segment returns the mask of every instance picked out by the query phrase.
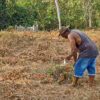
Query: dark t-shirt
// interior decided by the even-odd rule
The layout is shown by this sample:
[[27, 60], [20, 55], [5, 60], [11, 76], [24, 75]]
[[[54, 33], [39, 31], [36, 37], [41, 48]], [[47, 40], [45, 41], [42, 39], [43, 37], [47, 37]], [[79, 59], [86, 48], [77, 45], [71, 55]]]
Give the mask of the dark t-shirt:
[[81, 30], [73, 30], [75, 29], [72, 30], [70, 31], [74, 33], [72, 34], [76, 33], [81, 37], [82, 41], [80, 45], [78, 45], [76, 44], [77, 49], [78, 47], [79, 53], [79, 57], [82, 58], [88, 58], [96, 56], [99, 54], [98, 51], [98, 50], [95, 44], [85, 33], [80, 31]]

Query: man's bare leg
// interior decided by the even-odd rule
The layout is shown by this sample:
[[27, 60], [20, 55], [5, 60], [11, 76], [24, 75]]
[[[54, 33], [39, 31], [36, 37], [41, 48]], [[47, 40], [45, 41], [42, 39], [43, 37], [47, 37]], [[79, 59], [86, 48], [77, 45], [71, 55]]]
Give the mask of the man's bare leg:
[[72, 86], [76, 87], [77, 85], [77, 81], [78, 83], [79, 78], [74, 76]]
[[94, 83], [94, 80], [95, 76], [89, 75], [89, 86], [92, 87]]

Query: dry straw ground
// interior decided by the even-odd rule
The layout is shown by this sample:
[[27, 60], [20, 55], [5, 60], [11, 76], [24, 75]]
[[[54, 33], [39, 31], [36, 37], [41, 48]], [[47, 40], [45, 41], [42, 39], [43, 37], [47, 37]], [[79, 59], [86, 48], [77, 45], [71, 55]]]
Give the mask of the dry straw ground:
[[[59, 37], [58, 38], [58, 33], [57, 31], [45, 32], [47, 31], [34, 33], [25, 31], [21, 32], [13, 30], [12, 30], [10, 31], [1, 31], [0, 34], [0, 100], [100, 100], [100, 56], [98, 56], [96, 63], [96, 73], [97, 73], [94, 86], [91, 88], [88, 87], [88, 78], [87, 73], [86, 71], [83, 77], [79, 82], [79, 84], [77, 88], [73, 88], [71, 85], [72, 79], [72, 71], [73, 61], [68, 62], [67, 66], [63, 67], [59, 66], [59, 65], [63, 60], [70, 52], [70, 46], [68, 41]], [[91, 36], [92, 40], [94, 40], [98, 47], [98, 48], [100, 52], [100, 30], [87, 30], [89, 31], [85, 31], [90, 38]]]

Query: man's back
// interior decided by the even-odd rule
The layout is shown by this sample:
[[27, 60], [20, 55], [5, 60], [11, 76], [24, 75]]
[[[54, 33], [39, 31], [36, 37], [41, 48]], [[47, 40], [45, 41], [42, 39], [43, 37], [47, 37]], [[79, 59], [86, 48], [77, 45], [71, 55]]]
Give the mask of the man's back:
[[[69, 33], [74, 34], [78, 34], [80, 36], [81, 40], [81, 44], [76, 43], [76, 47], [78, 48], [80, 53], [79, 56], [79, 57], [83, 58], [87, 58], [97, 56], [98, 55], [98, 51], [96, 46], [94, 42], [83, 32], [82, 32], [79, 30], [71, 30], [71, 32]], [[78, 39], [77, 37], [76, 41]]]

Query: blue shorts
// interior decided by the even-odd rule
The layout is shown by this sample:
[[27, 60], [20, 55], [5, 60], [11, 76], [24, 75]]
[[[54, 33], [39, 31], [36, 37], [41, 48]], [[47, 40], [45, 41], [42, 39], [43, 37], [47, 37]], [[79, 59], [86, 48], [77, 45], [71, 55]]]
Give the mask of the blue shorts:
[[95, 63], [96, 57], [93, 57], [89, 58], [78, 58], [74, 66], [74, 76], [77, 77], [82, 77], [83, 74], [86, 69], [87, 69], [88, 73], [88, 75], [95, 75]]

